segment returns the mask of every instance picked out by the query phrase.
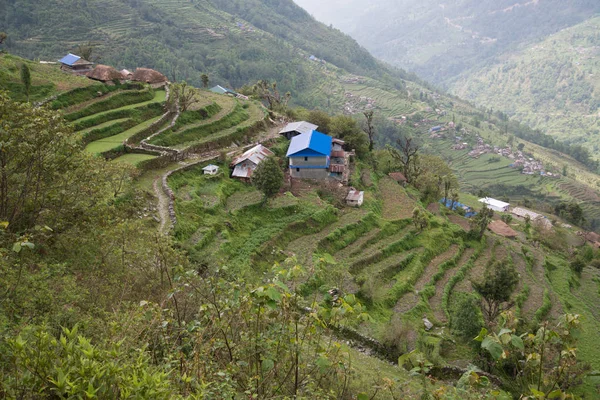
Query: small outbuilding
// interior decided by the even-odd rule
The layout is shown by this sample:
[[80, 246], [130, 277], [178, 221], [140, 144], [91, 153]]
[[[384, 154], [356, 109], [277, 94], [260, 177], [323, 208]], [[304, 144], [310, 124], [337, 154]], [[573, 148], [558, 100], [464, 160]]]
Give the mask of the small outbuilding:
[[89, 61], [84, 59], [79, 56], [70, 53], [58, 61], [61, 65], [61, 70], [72, 73], [78, 75], [84, 75], [88, 73], [93, 67], [93, 63]]
[[215, 175], [218, 173], [219, 169], [219, 167], [215, 165], [211, 164], [203, 168], [204, 174], [209, 175]]
[[119, 82], [123, 79], [121, 73], [111, 66], [103, 65], [98, 64], [92, 71], [89, 71], [86, 75], [89, 79], [96, 80], [105, 83]]
[[126, 69], [124, 69], [120, 71], [122, 81], [123, 80], [131, 80], [133, 77], [133, 73]]
[[137, 68], [131, 79], [133, 81], [146, 83], [151, 85], [151, 87], [156, 88], [164, 86], [168, 83], [168, 78], [161, 73], [152, 69], [146, 68]]
[[364, 201], [364, 193], [363, 191], [359, 191], [353, 188], [351, 188], [345, 200], [347, 205], [350, 206], [358, 207], [362, 205]]
[[218, 85], [210, 89], [211, 92], [224, 95], [230, 95], [236, 97], [238, 96], [238, 93], [230, 89]]
[[303, 121], [294, 122], [290, 123], [278, 133], [290, 140], [294, 137], [302, 134], [309, 133], [313, 131], [318, 129], [318, 126], [308, 122]]
[[392, 173], [387, 174], [398, 183], [404, 186], [407, 184], [407, 180], [404, 174], [400, 172], [390, 172]]
[[484, 204], [489, 208], [495, 211], [502, 212], [508, 212], [510, 205], [509, 203], [503, 202], [499, 200], [487, 197], [483, 198], [478, 201]]

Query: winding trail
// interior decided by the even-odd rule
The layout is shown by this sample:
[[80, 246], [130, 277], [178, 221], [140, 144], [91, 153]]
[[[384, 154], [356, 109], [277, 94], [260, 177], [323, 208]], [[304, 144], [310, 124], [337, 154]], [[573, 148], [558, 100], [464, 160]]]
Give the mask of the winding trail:
[[169, 215], [168, 208], [169, 201], [167, 196], [162, 189], [161, 184], [161, 177], [156, 177], [153, 182], [153, 188], [155, 195], [158, 200], [158, 206], [157, 206], [160, 222], [158, 232], [164, 235], [168, 234], [170, 227], [170, 222], [168, 226], [168, 222], [170, 221]]

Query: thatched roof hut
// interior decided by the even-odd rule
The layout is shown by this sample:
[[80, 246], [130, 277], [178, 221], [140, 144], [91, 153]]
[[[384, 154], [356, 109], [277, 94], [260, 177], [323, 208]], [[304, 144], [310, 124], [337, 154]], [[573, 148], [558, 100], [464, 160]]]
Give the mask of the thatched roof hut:
[[157, 71], [151, 69], [145, 68], [137, 68], [131, 80], [135, 81], [142, 82], [154, 85], [155, 84], [160, 84], [168, 82], [168, 78], [164, 75]]
[[87, 77], [91, 79], [96, 80], [103, 82], [110, 82], [116, 80], [121, 80], [122, 78], [121, 74], [114, 68], [110, 66], [104, 65], [97, 65], [94, 69], [86, 74]]

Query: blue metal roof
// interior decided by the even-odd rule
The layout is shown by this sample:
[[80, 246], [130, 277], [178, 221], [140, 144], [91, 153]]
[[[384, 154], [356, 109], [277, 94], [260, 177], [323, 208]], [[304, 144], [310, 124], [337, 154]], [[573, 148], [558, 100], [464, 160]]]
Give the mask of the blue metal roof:
[[329, 136], [314, 130], [312, 132], [306, 133], [296, 136], [292, 139], [287, 153], [287, 157], [319, 156], [330, 156], [332, 145], [332, 138]]
[[78, 56], [70, 53], [68, 55], [59, 60], [60, 63], [71, 66], [75, 64], [74, 63], [81, 59], [82, 58]]

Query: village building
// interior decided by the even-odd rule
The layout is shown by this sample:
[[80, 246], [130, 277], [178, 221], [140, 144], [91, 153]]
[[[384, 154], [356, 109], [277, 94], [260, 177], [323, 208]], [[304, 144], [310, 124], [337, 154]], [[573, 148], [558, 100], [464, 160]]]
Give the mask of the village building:
[[287, 156], [289, 160], [290, 176], [294, 178], [315, 179], [326, 179], [329, 175], [329, 170], [332, 147], [332, 138], [329, 136], [314, 130], [312, 132], [306, 133], [293, 137], [288, 148]]
[[509, 238], [513, 238], [517, 237], [517, 232], [515, 231], [509, 226], [504, 222], [500, 220], [495, 220], [497, 221], [493, 221], [488, 225], [488, 229], [498, 235], [503, 236]]
[[230, 89], [218, 85], [210, 89], [211, 92], [223, 95], [230, 95], [236, 97], [237, 97], [238, 94], [234, 91]]
[[104, 65], [97, 65], [93, 70], [88, 72], [86, 75], [89, 79], [96, 80], [108, 84], [114, 84], [115, 82], [119, 82], [123, 79], [121, 73], [114, 68], [110, 66]]
[[144, 68], [137, 68], [131, 79], [132, 81], [141, 82], [148, 84], [153, 88], [157, 88], [165, 86], [168, 82], [168, 78], [161, 73], [152, 69]]
[[131, 80], [133, 77], [133, 73], [126, 69], [124, 69], [120, 71], [122, 81], [123, 80]]
[[349, 206], [359, 207], [363, 204], [364, 200], [364, 193], [363, 191], [359, 191], [353, 188], [350, 188], [350, 190], [345, 200], [346, 200], [346, 204]]
[[311, 132], [318, 129], [318, 126], [308, 122], [304, 121], [300, 121], [298, 122], [294, 122], [290, 123], [278, 133], [285, 137], [289, 140], [298, 135]]
[[406, 186], [407, 182], [407, 180], [404, 174], [400, 172], [392, 172], [388, 174], [388, 175], [398, 183], [402, 185], [402, 186]]
[[547, 219], [544, 215], [539, 214], [533, 211], [520, 207], [516, 207], [511, 210], [511, 214], [519, 218], [524, 219], [529, 218], [531, 221], [541, 225], [547, 229], [551, 229], [552, 225], [551, 221]]
[[69, 53], [68, 55], [59, 60], [59, 62], [61, 65], [61, 70], [72, 73], [78, 75], [84, 75], [88, 73], [93, 67], [93, 63], [89, 61], [84, 59], [79, 56]]
[[231, 165], [233, 169], [232, 177], [247, 181], [250, 180], [255, 168], [266, 158], [275, 154], [264, 146], [259, 144], [234, 159]]
[[211, 164], [209, 164], [209, 165], [203, 168], [203, 170], [204, 174], [209, 175], [215, 175], [218, 173], [219, 169], [219, 167], [215, 165]]
[[487, 207], [495, 211], [502, 212], [508, 212], [510, 205], [509, 203], [503, 202], [499, 200], [487, 197], [485, 198], [479, 199], [479, 203], [480, 202], [484, 204], [488, 206]]

